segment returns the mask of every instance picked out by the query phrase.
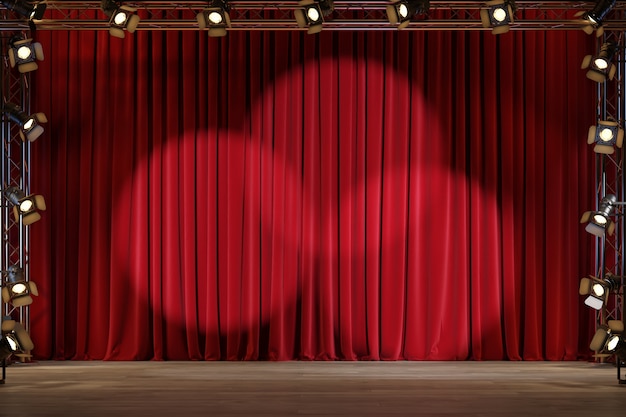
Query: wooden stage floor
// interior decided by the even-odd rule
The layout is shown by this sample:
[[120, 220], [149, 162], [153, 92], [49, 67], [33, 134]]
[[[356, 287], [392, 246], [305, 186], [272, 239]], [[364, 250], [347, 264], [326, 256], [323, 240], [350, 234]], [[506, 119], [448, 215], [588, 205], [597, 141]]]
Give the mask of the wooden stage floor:
[[98, 362], [59, 361], [12, 365], [7, 368], [6, 383], [0, 386], [0, 417], [59, 416], [142, 416], [161, 417], [212, 416], [437, 416], [568, 416], [605, 417], [626, 415], [626, 385], [618, 385], [616, 368], [612, 365], [581, 362]]

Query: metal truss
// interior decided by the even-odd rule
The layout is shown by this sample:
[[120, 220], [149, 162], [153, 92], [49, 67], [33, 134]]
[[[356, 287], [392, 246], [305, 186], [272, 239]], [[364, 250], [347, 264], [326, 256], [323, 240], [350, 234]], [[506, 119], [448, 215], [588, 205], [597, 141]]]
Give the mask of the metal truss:
[[[617, 70], [615, 79], [598, 85], [598, 95], [597, 120], [613, 120], [622, 125], [626, 119], [624, 101], [625, 64], [622, 48], [618, 48], [614, 59], [617, 63]], [[596, 208], [602, 199], [606, 194], [614, 194], [619, 202], [624, 202], [626, 198], [624, 175], [624, 153], [623, 148], [616, 148], [616, 152], [610, 155], [596, 154]], [[623, 221], [618, 221], [614, 234], [596, 241], [596, 262], [597, 276], [603, 278], [609, 273], [620, 278], [624, 273], [625, 259], [623, 254], [626, 228]], [[620, 289], [601, 312], [595, 316], [599, 325], [610, 319], [623, 320], [623, 291]], [[609, 32], [601, 42], [612, 41], [618, 44], [622, 44], [624, 40], [624, 32]], [[621, 215], [624, 206], [620, 205], [617, 215]]]
[[[518, 0], [515, 20], [510, 30], [579, 30], [582, 24], [576, 13], [591, 10], [595, 2], [575, 1], [549, 1], [537, 2]], [[229, 1], [232, 26], [229, 30], [237, 31], [268, 30], [303, 30], [296, 25], [293, 11], [300, 7], [297, 1], [280, 1], [276, 2], [241, 0]], [[196, 19], [197, 13], [208, 6], [209, 1], [124, 1], [125, 5], [136, 8], [141, 19], [137, 30], [165, 31], [199, 30]], [[109, 30], [108, 17], [101, 11], [101, 1], [62, 1], [48, 0], [45, 18], [34, 22], [38, 30]], [[428, 15], [416, 17], [404, 31], [411, 30], [464, 30], [489, 30], [482, 27], [479, 10], [485, 5], [483, 1], [431, 1]], [[379, 0], [365, 0], [361, 1], [335, 0], [334, 11], [324, 20], [324, 30], [347, 30], [351, 31], [370, 30], [398, 30], [387, 21], [386, 8], [391, 1]], [[611, 14], [604, 24], [606, 30], [626, 30], [626, 21], [621, 13], [614, 13], [626, 7], [619, 2], [612, 13], [621, 17], [615, 20]], [[15, 15], [0, 21], [0, 30], [29, 30], [29, 23]]]
[[[617, 210], [615, 214], [618, 218], [616, 222], [617, 226], [613, 235], [596, 239], [595, 252], [596, 275], [601, 278], [606, 278], [609, 274], [621, 280], [621, 285], [619, 289], [611, 294], [602, 310], [595, 312], [596, 326], [605, 325], [608, 320], [619, 320], [624, 322], [624, 286], [626, 282], [625, 270], [626, 260], [624, 252], [626, 239], [626, 226], [623, 220], [626, 198], [626, 173], [624, 169], [624, 148], [615, 147], [615, 153], [608, 155], [595, 153], [596, 209], [598, 208], [603, 197], [609, 194], [615, 195], [618, 202]], [[617, 68], [615, 78], [598, 84], [597, 96], [598, 100], [596, 110], [597, 120], [612, 120], [618, 122], [622, 128], [626, 117], [626, 99], [624, 95], [626, 79], [626, 58], [624, 54], [624, 48], [618, 48], [613, 59]], [[624, 44], [626, 33], [622, 30], [606, 32], [603, 38], [598, 39], [598, 50], [602, 42], [612, 41], [619, 45]], [[620, 384], [626, 383], [626, 379], [622, 379], [621, 370], [625, 364], [622, 357], [615, 357], [618, 380]], [[596, 352], [596, 360], [603, 361], [613, 355]], [[625, 11], [621, 10], [616, 13], [624, 17]]]
[[[28, 196], [30, 187], [30, 177], [29, 173], [30, 159], [30, 143], [22, 140], [19, 134], [19, 128], [3, 114], [0, 120], [0, 136], [2, 143], [2, 156], [0, 160], [0, 178], [2, 191], [11, 185], [22, 189]], [[0, 222], [2, 229], [1, 235], [0, 258], [0, 283], [4, 284], [5, 279], [4, 272], [12, 265], [19, 265], [23, 270], [25, 279], [29, 280], [29, 229], [13, 216], [12, 207], [4, 195], [0, 193]], [[0, 71], [0, 87], [2, 94], [2, 103], [10, 102], [18, 105], [25, 111], [29, 112], [29, 77], [11, 69], [7, 61], [3, 59]], [[28, 307], [16, 308], [2, 302], [0, 297], [1, 320], [11, 319], [22, 323], [27, 331], [29, 327], [29, 312]], [[1, 53], [5, 57], [9, 46], [9, 37], [1, 35], [0, 40]], [[7, 360], [2, 362], [2, 376], [0, 380], [0, 384], [5, 382]]]

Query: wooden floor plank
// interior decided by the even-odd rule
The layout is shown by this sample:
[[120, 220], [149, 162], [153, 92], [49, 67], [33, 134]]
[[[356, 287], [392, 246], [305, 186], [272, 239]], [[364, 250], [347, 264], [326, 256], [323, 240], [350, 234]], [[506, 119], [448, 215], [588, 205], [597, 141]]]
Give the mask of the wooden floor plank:
[[6, 383], [0, 386], [0, 416], [32, 417], [47, 416], [149, 416], [153, 417], [204, 416], [438, 416], [583, 416], [588, 417], [622, 415], [626, 412], [626, 385], [618, 385], [616, 369], [612, 365], [581, 362], [100, 362], [52, 361], [10, 365], [7, 369]]

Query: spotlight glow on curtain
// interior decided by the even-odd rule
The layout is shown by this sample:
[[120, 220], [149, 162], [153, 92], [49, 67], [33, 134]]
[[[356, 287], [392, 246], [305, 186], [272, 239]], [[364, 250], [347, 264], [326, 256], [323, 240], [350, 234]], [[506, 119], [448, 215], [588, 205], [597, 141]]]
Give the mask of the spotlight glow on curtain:
[[[591, 240], [578, 225], [578, 216], [593, 199], [593, 156], [583, 139], [594, 118], [594, 85], [579, 72], [580, 53], [592, 42], [578, 32], [513, 32], [500, 37], [478, 32], [322, 33], [315, 37], [300, 33], [231, 32], [227, 38], [209, 39], [203, 33], [138, 32], [129, 40], [112, 39], [105, 33], [41, 31], [37, 38], [51, 55], [33, 77], [33, 107], [49, 115], [50, 138], [34, 147], [33, 188], [46, 195], [51, 209], [32, 232], [32, 274], [37, 277], [40, 296], [31, 311], [31, 334], [41, 359], [350, 359], [354, 360], [575, 359], [588, 354], [589, 316], [577, 297], [579, 275], [589, 273]], [[547, 213], [560, 215], [548, 222]]]

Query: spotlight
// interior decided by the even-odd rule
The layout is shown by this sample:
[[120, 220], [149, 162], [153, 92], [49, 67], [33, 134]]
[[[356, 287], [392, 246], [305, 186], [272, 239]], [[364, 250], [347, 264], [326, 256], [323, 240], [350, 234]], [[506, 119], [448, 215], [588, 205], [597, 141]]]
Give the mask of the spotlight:
[[578, 13], [577, 16], [582, 16], [583, 31], [588, 34], [592, 34], [595, 29], [597, 38], [598, 37], [602, 36], [604, 31], [602, 25], [603, 22], [606, 16], [613, 8], [615, 6], [616, 0], [597, 0], [594, 7], [591, 11]]
[[230, 6], [228, 4], [225, 0], [213, 0], [211, 3], [209, 8], [205, 9], [197, 15], [197, 19], [200, 29], [204, 29], [208, 27], [208, 35], [211, 37], [221, 37], [226, 35], [227, 33], [226, 29], [231, 27], [231, 23], [229, 15]]
[[11, 44], [8, 53], [9, 61], [12, 68], [17, 66], [20, 73], [30, 72], [39, 68], [36, 60], [42, 61], [44, 58], [43, 49], [40, 43], [36, 42], [32, 42], [32, 39], [25, 39], [9, 43]]
[[621, 286], [621, 281], [618, 277], [608, 274], [605, 278], [601, 279], [591, 276], [587, 278], [582, 278], [579, 287], [579, 294], [589, 296], [584, 300], [584, 304], [596, 310], [601, 310], [606, 303], [609, 294], [618, 290]]
[[599, 211], [588, 211], [584, 213], [581, 218], [580, 223], [587, 223], [585, 230], [590, 233], [596, 236], [601, 237], [605, 236], [605, 232], [612, 236], [615, 228], [615, 223], [610, 218], [613, 207], [617, 202], [615, 195], [609, 194], [604, 197], [600, 203]]
[[38, 292], [36, 284], [32, 281], [25, 281], [24, 276], [23, 269], [16, 265], [11, 265], [6, 272], [7, 278], [7, 282], [2, 289], [2, 298], [5, 303], [9, 303], [16, 307], [20, 307], [32, 304], [33, 300], [31, 295], [37, 296]]
[[294, 13], [298, 26], [302, 28], [308, 27], [307, 33], [310, 34], [318, 33], [323, 29], [324, 16], [328, 16], [334, 9], [334, 4], [332, 0], [320, 0], [318, 3], [313, 0], [302, 0], [298, 3], [301, 7], [294, 10]]
[[594, 152], [602, 154], [613, 154], [615, 145], [619, 148], [623, 146], [624, 131], [616, 121], [599, 121], [597, 125], [589, 128], [587, 143], [590, 144], [595, 143]]
[[388, 19], [391, 24], [398, 24], [398, 30], [409, 25], [410, 21], [415, 15], [427, 13], [430, 7], [430, 0], [400, 0], [402, 1], [397, 1], [386, 7], [386, 12]]
[[487, 28], [491, 27], [493, 35], [502, 34], [508, 32], [510, 28], [510, 24], [514, 23], [514, 19], [513, 15], [517, 8], [515, 4], [514, 0], [492, 0], [485, 3], [486, 8], [480, 9], [480, 14], [483, 27]]
[[581, 65], [581, 69], [588, 69], [586, 76], [590, 79], [597, 82], [604, 82], [608, 78], [612, 80], [616, 72], [616, 66], [611, 62], [616, 52], [617, 46], [614, 42], [606, 42], [601, 46], [600, 50], [596, 56], [589, 55], [585, 56]]
[[109, 32], [113, 37], [124, 38], [125, 36], [125, 32], [134, 33], [141, 18], [136, 13], [136, 9], [123, 5], [119, 2], [114, 0], [101, 0], [101, 8], [106, 15], [110, 17], [109, 24], [110, 27]]
[[0, 360], [5, 359], [12, 355], [21, 356], [30, 356], [29, 352], [33, 350], [34, 346], [32, 341], [29, 335], [20, 323], [10, 319], [2, 320], [1, 329], [2, 333], [0, 336]]
[[624, 327], [623, 322], [618, 320], [610, 320], [605, 324], [599, 326], [590, 344], [590, 349], [596, 352], [621, 353], [619, 349], [623, 352], [624, 343], [620, 335], [624, 332]]
[[13, 103], [6, 103], [4, 106], [3, 111], [8, 117], [13, 122], [20, 126], [20, 136], [22, 140], [31, 142], [34, 141], [43, 133], [44, 129], [40, 124], [48, 122], [44, 113], [36, 113], [28, 116], [20, 107]]
[[29, 225], [41, 219], [40, 211], [45, 211], [46, 209], [45, 198], [41, 195], [30, 195], [26, 196], [22, 190], [16, 187], [10, 187], [4, 190], [4, 195], [13, 205], [14, 218], [17, 223], [21, 217], [23, 225]]
[[30, 20], [41, 20], [45, 11], [47, 6], [45, 2], [34, 2], [23, 0], [1, 0], [2, 5], [8, 9], [28, 18]]

